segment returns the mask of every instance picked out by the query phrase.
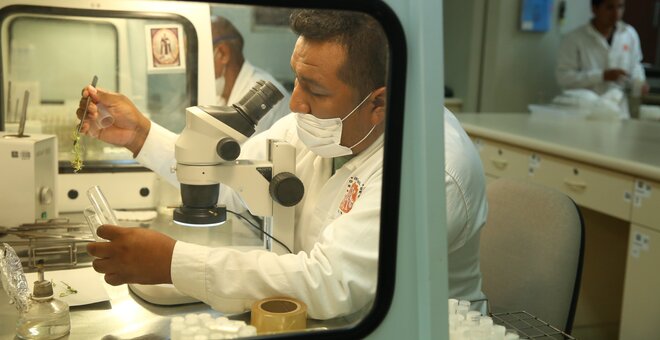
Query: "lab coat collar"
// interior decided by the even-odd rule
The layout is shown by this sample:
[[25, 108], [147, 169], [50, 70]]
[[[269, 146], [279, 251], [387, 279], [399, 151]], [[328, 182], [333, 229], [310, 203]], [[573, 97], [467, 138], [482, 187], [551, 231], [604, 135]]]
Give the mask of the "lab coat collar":
[[[600, 43], [600, 45], [606, 49], [610, 48], [606, 38], [596, 29], [591, 22], [586, 24], [586, 29], [587, 33]], [[626, 24], [621, 21], [618, 21], [615, 26], [613, 34], [613, 41], [617, 35], [624, 32], [626, 28]]]
[[616, 24], [615, 31], [614, 33], [616, 34], [619, 33], [623, 33], [626, 29], [626, 25], [624, 22], [620, 21], [619, 20]]
[[593, 39], [602, 47], [606, 49], [609, 49], [609, 45], [606, 40], [604, 36], [597, 30], [595, 28], [591, 22], [589, 22], [585, 27], [587, 34]]
[[368, 148], [364, 150], [348, 161], [339, 169], [337, 171], [344, 169], [354, 170], [361, 164], [368, 159], [373, 155], [383, 149], [384, 141], [384, 133], [379, 136], [377, 140], [372, 143]]

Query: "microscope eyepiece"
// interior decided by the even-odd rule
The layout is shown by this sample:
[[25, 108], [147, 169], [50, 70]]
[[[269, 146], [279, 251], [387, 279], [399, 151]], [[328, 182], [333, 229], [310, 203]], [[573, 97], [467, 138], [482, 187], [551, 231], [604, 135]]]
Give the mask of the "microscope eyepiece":
[[284, 97], [282, 93], [270, 82], [262, 80], [259, 80], [248, 92], [243, 98], [233, 105], [236, 110], [255, 125], [266, 113]]
[[199, 106], [203, 111], [232, 128], [236, 131], [247, 137], [251, 136], [255, 131], [255, 127], [259, 120], [281, 100], [285, 97], [278, 89], [278, 88], [268, 81], [260, 80], [249, 90], [247, 94], [236, 103], [230, 106]]

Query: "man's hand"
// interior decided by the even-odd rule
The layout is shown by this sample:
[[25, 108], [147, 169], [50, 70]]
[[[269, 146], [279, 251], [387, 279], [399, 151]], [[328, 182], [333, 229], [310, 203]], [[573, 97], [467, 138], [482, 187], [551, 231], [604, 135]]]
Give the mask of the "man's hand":
[[129, 228], [107, 225], [102, 225], [97, 230], [97, 235], [111, 242], [95, 242], [87, 244], [87, 252], [98, 259], [93, 260], [93, 267], [97, 272], [105, 274], [105, 281], [112, 285], [118, 285], [126, 283], [156, 284], [161, 283], [172, 283], [170, 270], [175, 240], [161, 233], [152, 230], [139, 228]]
[[644, 84], [642, 86], [641, 92], [642, 96], [648, 95], [650, 92], [650, 86], [648, 82], [644, 82]]
[[101, 140], [114, 145], [123, 146], [132, 151], [135, 156], [139, 153], [148, 134], [151, 124], [150, 120], [145, 117], [126, 96], [108, 91], [88, 85], [83, 89], [79, 107], [76, 112], [79, 119], [81, 119], [84, 112], [88, 97], [92, 97], [87, 109], [87, 113], [80, 132], [94, 135], [97, 129], [95, 121], [98, 116], [99, 105], [109, 112], [113, 116], [114, 120], [113, 125], [99, 131], [96, 137]]
[[603, 77], [604, 81], [619, 81], [621, 77], [626, 77], [628, 76], [627, 72], [621, 69], [608, 69], [603, 72]]

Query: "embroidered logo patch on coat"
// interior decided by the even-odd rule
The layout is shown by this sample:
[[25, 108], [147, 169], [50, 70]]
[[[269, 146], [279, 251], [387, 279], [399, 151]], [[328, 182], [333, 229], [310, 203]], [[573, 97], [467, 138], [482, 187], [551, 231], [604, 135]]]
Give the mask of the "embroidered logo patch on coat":
[[349, 178], [345, 195], [340, 204], [339, 207], [340, 212], [344, 213], [348, 213], [352, 208], [355, 202], [360, 196], [364, 186], [362, 182], [357, 177], [353, 176]]

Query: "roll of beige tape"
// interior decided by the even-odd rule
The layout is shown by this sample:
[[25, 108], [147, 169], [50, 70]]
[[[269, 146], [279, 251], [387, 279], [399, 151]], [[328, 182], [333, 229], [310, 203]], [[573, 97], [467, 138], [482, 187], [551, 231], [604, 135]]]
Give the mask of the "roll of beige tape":
[[306, 328], [307, 306], [302, 302], [292, 298], [286, 297], [273, 297], [257, 301], [253, 304], [251, 314], [251, 325], [257, 328], [257, 334], [274, 333], [298, 330], [302, 330]]

